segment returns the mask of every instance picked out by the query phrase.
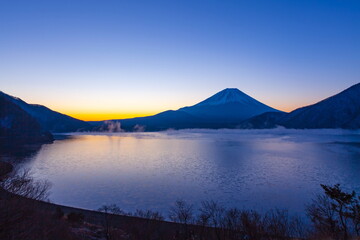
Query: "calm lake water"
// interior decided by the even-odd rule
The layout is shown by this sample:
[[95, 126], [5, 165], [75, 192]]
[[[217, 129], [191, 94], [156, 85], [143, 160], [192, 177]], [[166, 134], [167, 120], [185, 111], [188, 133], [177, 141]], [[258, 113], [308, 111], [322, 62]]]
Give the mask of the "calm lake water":
[[349, 189], [360, 190], [360, 132], [339, 130], [294, 130], [277, 129], [273, 130], [190, 130], [147, 133], [71, 134], [51, 144], [44, 145], [20, 164], [19, 168], [31, 168], [36, 178], [49, 180], [52, 184], [50, 200], [55, 203], [95, 210], [105, 204], [116, 204], [126, 211], [133, 211], [137, 209], [154, 209], [166, 213], [175, 200], [182, 199], [197, 206], [203, 200], [215, 200], [229, 207], [249, 208], [261, 211], [276, 207], [289, 209], [293, 213], [300, 213], [315, 194], [321, 192], [320, 184], [331, 184], [340, 183]]

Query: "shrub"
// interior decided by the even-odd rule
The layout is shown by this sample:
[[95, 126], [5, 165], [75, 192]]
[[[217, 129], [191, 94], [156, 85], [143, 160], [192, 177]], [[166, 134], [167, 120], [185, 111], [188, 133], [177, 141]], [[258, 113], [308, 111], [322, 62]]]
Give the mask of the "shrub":
[[72, 212], [68, 214], [67, 217], [67, 218], [69, 222], [78, 223], [82, 223], [84, 220], [84, 215], [81, 213], [76, 212]]

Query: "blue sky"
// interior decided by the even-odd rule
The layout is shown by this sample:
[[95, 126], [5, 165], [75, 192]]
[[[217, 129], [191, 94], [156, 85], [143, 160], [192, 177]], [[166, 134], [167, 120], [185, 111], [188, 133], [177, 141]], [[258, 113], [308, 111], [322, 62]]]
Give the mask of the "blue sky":
[[115, 1], [73, 0], [35, 1], [0, 0], [0, 90], [19, 97], [31, 103], [44, 104], [55, 110], [87, 120], [103, 118], [124, 117], [147, 115], [196, 103], [227, 87], [234, 87], [271, 106], [286, 111], [310, 104], [336, 93], [360, 81], [360, 1], [273, 0], [251, 1], [229, 0], [215, 1], [211, 0]]

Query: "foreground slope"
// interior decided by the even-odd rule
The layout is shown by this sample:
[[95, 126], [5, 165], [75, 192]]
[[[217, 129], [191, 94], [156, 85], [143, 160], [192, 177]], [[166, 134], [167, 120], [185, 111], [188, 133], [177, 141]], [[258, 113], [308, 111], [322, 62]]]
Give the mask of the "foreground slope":
[[79, 120], [57, 112], [50, 109], [44, 106], [40, 105], [33, 104], [29, 104], [20, 99], [6, 94], [0, 91], [0, 96], [15, 104], [34, 118], [38, 121], [43, 131], [58, 132], [72, 132], [87, 129], [89, 129], [90, 125], [89, 123]]

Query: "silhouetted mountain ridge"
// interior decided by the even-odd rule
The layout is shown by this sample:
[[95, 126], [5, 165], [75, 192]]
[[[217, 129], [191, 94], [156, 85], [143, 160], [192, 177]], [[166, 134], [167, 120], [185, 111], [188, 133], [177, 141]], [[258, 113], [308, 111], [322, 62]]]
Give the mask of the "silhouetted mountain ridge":
[[360, 82], [343, 91], [335, 95], [321, 101], [315, 104], [297, 109], [288, 114], [285, 118], [281, 119], [280, 124], [288, 128], [338, 128], [353, 129], [360, 128]]
[[345, 129], [360, 129], [360, 82], [343, 91], [335, 95], [325, 99], [315, 104], [299, 108], [287, 114], [265, 113], [246, 120], [239, 124], [239, 128], [274, 128], [278, 126], [282, 126], [287, 128], [302, 129], [342, 128]]
[[237, 127], [237, 128], [244, 129], [268, 129], [275, 128], [279, 126], [280, 126], [280, 120], [287, 116], [288, 114], [289, 113], [281, 112], [268, 112], [261, 114], [248, 119], [241, 122]]
[[43, 131], [58, 132], [73, 132], [83, 130], [87, 130], [91, 129], [91, 125], [84, 121], [79, 120], [52, 110], [44, 106], [36, 104], [29, 104], [19, 98], [8, 95], [0, 91], [0, 95], [18, 106], [38, 121]]
[[37, 120], [25, 111], [11, 101], [6, 98], [3, 94], [0, 94], [0, 141], [2, 147], [8, 147], [13, 144], [34, 143], [51, 142], [53, 139], [51, 134], [47, 131], [42, 130], [40, 125]]
[[[24, 121], [22, 123], [28, 126], [32, 126], [37, 131], [39, 130], [37, 125], [40, 126], [40, 132], [44, 133], [48, 131], [55, 132], [68, 132], [89, 130], [102, 131], [110, 131], [119, 129], [130, 131], [156, 131], [170, 129], [199, 128], [255, 128], [259, 129], [266, 128], [274, 128], [278, 126], [283, 126], [287, 128], [337, 128], [356, 129], [360, 128], [360, 83], [359, 83], [333, 96], [323, 100], [315, 104], [297, 109], [288, 114], [270, 107], [260, 102], [237, 89], [231, 88], [227, 88], [200, 102], [192, 106], [184, 107], [177, 110], [170, 110], [151, 116], [117, 120], [113, 120], [88, 123], [51, 110], [44, 106], [33, 104], [28, 104], [20, 99], [0, 92], [0, 96], [2, 100], [2, 108], [13, 109], [18, 116], [25, 114], [18, 111], [22, 110], [27, 114], [23, 116]], [[4, 134], [8, 130], [3, 130], [10, 118], [6, 118], [6, 113], [10, 113], [9, 110], [2, 110], [1, 126]]]

